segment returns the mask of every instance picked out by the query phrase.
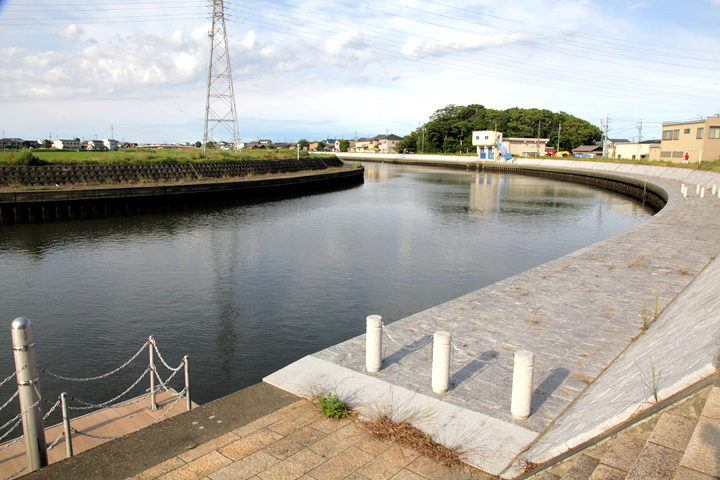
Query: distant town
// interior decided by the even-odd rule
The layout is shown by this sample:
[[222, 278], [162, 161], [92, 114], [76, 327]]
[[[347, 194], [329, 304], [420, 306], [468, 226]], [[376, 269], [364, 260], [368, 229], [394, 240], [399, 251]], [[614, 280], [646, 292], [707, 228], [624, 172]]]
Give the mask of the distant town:
[[[472, 131], [472, 144], [465, 143], [462, 153], [470, 154], [470, 144], [480, 159], [498, 159], [501, 152], [503, 156], [528, 157], [549, 156], [566, 157], [611, 158], [635, 160], [665, 161], [677, 163], [697, 163], [720, 159], [720, 115], [692, 121], [678, 122], [663, 122], [661, 139], [636, 141], [620, 138], [605, 138], [593, 144], [576, 146], [567, 150], [561, 150], [558, 137], [549, 145], [551, 138], [533, 137], [503, 137], [503, 132], [496, 130]], [[428, 153], [419, 143], [419, 138], [415, 143], [409, 142], [413, 134], [404, 138], [393, 134], [385, 134], [369, 138], [345, 139], [328, 139], [319, 141], [300, 140], [294, 143], [274, 143], [268, 139], [246, 142], [232, 143], [220, 141], [208, 142], [208, 148], [228, 150], [282, 149], [335, 152], [376, 153], [380, 154], [397, 153], [405, 154]], [[202, 147], [202, 142], [167, 144], [144, 144], [118, 141], [114, 139], [99, 139], [83, 141], [79, 139], [31, 140], [16, 138], [0, 138], [0, 150], [47, 149], [78, 151], [110, 151], [128, 148], [149, 149], [197, 149]]]
[[[294, 150], [299, 145], [301, 149], [313, 151], [342, 152], [359, 152], [396, 153], [395, 144], [404, 138], [391, 134], [373, 136], [372, 138], [359, 138], [355, 140], [331, 139], [320, 141], [311, 141], [303, 140], [293, 143], [275, 143], [268, 139], [261, 139], [256, 141], [233, 143], [222, 141], [208, 141], [208, 147], [226, 150], [278, 149], [283, 148]], [[192, 143], [188, 142], [171, 144], [120, 142], [114, 139], [107, 139], [82, 140], [78, 138], [71, 139], [39, 140], [29, 140], [18, 138], [0, 138], [0, 150], [39, 149], [48, 149], [78, 151], [110, 151], [128, 148], [153, 149], [197, 149], [203, 147], [201, 142]]]

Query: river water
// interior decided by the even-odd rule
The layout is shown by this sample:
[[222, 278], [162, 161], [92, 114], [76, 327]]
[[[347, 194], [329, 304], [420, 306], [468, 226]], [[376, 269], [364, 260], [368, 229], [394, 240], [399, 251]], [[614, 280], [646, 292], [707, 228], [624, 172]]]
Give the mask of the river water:
[[[301, 357], [363, 333], [367, 314], [381, 314], [388, 323], [480, 288], [633, 227], [653, 214], [637, 202], [621, 195], [571, 183], [515, 175], [474, 173], [459, 170], [367, 163], [365, 184], [332, 192], [235, 205], [213, 206], [162, 214], [0, 227], [0, 320], [6, 324], [4, 348], [0, 348], [0, 380], [14, 371], [9, 325], [15, 317], [26, 316], [33, 322], [38, 364], [49, 371], [72, 377], [96, 376], [123, 364], [153, 334], [165, 360], [174, 367], [186, 353], [190, 357], [193, 399], [201, 404], [260, 381], [262, 377]], [[111, 377], [93, 382], [71, 383], [41, 376], [42, 395], [54, 402], [61, 391], [97, 404], [125, 390], [148, 364], [145, 351], [139, 360]], [[0, 403], [13, 394], [12, 380], [0, 389]], [[0, 412], [0, 421], [17, 413], [17, 403]], [[132, 393], [139, 394], [149, 385], [144, 380]], [[180, 390], [183, 382], [172, 382]]]

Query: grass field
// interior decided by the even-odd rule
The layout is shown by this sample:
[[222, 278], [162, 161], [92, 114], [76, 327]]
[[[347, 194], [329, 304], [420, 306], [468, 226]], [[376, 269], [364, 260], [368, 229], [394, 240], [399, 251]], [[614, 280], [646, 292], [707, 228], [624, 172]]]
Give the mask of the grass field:
[[[288, 149], [244, 150], [238, 152], [234, 151], [209, 149], [203, 158], [201, 149], [124, 149], [112, 151], [90, 151], [31, 150], [0, 151], [0, 165], [38, 165], [57, 164], [61, 165], [82, 164], [150, 164], [204, 162], [221, 162], [267, 160], [283, 160], [297, 158], [297, 151]], [[299, 155], [303, 158], [309, 156], [308, 152], [301, 151]]]

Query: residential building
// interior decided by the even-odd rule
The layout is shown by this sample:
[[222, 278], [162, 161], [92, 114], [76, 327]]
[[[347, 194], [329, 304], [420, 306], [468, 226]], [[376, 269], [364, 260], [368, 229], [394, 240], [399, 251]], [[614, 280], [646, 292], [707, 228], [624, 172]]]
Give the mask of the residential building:
[[58, 139], [53, 141], [52, 148], [63, 150], [74, 150], [79, 151], [82, 147], [82, 142], [78, 139]]
[[83, 143], [83, 147], [87, 150], [90, 151], [103, 151], [108, 149], [105, 144], [104, 141], [95, 139], [97, 140], [87, 140], [89, 141]]
[[581, 145], [572, 150], [573, 155], [576, 157], [582, 157], [597, 158], [603, 156], [603, 145]]
[[548, 138], [534, 138], [512, 137], [503, 138], [502, 132], [486, 130], [487, 131], [473, 131], [472, 136], [472, 142], [477, 148], [478, 158], [483, 159], [492, 159], [496, 158], [497, 142], [499, 141], [508, 152], [514, 156], [523, 157], [537, 156], [545, 154]]
[[23, 140], [19, 138], [2, 138], [0, 141], [0, 150], [19, 149], [23, 148]]
[[114, 139], [102, 139], [105, 149], [110, 150], [117, 150], [118, 146], [118, 142]]
[[396, 153], [395, 144], [403, 138], [393, 134], [388, 135], [380, 135], [373, 138], [377, 140], [377, 153]]
[[659, 158], [649, 158], [653, 160], [670, 161], [676, 163], [683, 162], [685, 155], [688, 155], [690, 163], [698, 163], [702, 161], [713, 161], [720, 158], [720, 115], [702, 120], [683, 122], [663, 122], [663, 125]]
[[655, 147], [659, 148], [661, 144], [661, 140], [646, 140], [648, 141], [634, 142], [616, 143], [610, 151], [609, 158], [626, 159], [649, 159], [650, 155], [651, 149]]

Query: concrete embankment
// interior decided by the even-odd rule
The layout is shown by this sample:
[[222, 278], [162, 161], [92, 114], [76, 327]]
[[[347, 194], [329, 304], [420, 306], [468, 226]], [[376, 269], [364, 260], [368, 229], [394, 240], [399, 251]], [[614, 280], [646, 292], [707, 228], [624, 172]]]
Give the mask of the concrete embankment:
[[[236, 200], [273, 194], [289, 194], [362, 183], [363, 170], [345, 164], [336, 158], [313, 158], [296, 161], [266, 161], [217, 164], [154, 165], [122, 165], [51, 167], [0, 167], [0, 185], [33, 185], [29, 187], [4, 188], [0, 190], [0, 224], [8, 224], [83, 218], [92, 218], [139, 213], [196, 202]], [[63, 174], [64, 184], [45, 186]], [[14, 183], [18, 177], [29, 183]], [[116, 183], [127, 181], [140, 183]]]
[[[715, 371], [720, 348], [720, 309], [717, 300], [720, 291], [719, 264], [714, 261], [720, 248], [720, 198], [709, 195], [713, 185], [720, 186], [720, 174], [671, 168], [586, 162], [519, 159], [511, 164], [467, 164], [472, 170], [511, 169], [520, 173], [541, 169], [581, 177], [613, 178], [612, 184], [636, 184], [665, 198], [667, 203], [659, 213], [636, 228], [454, 300], [384, 326], [388, 334], [382, 370], [376, 374], [365, 373], [365, 335], [304, 358], [265, 379], [269, 383], [298, 394], [313, 388], [337, 391], [354, 405], [371, 405], [401, 418], [403, 411], [424, 412], [417, 425], [447, 444], [459, 444], [469, 452], [468, 462], [486, 471], [509, 478], [521, 474], [527, 464], [544, 462], [629, 419], [651, 405], [681, 391]], [[530, 419], [520, 422], [510, 415], [513, 355], [520, 350], [534, 351], [536, 362]], [[450, 331], [455, 352], [451, 388], [446, 394], [434, 394], [430, 387], [430, 345], [425, 345], [436, 331]], [[690, 184], [690, 195], [681, 195], [681, 183]], [[708, 191], [704, 198], [695, 194], [697, 184]]]

